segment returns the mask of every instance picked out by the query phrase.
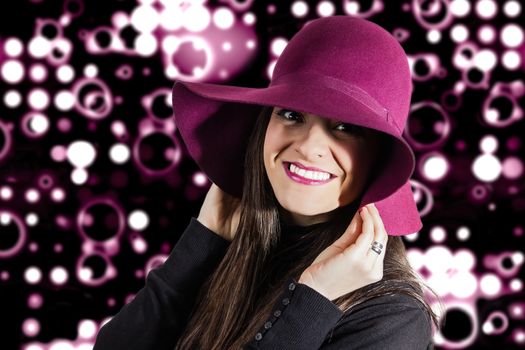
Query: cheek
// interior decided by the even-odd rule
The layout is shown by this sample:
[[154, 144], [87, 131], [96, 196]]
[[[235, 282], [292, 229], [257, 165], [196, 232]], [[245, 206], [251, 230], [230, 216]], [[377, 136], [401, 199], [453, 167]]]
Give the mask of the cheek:
[[281, 132], [278, 127], [274, 126], [276, 125], [270, 121], [265, 135], [265, 139], [264, 143], [263, 152], [265, 160], [274, 157], [276, 153], [278, 153], [281, 146], [282, 141]]
[[359, 182], [362, 178], [366, 176], [366, 169], [368, 168], [369, 158], [366, 147], [363, 143], [355, 142], [351, 142], [353, 143], [346, 146], [346, 151], [341, 159], [342, 165], [346, 174], [345, 183], [346, 186], [351, 186], [352, 183]]

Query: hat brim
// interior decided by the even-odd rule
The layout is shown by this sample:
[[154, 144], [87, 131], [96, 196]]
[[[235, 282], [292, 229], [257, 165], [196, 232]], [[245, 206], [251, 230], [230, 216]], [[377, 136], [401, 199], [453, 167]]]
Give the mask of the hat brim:
[[[186, 145], [188, 151], [205, 174], [218, 186], [226, 192], [239, 198], [242, 194], [244, 156], [250, 133], [259, 112], [263, 106], [275, 106], [342, 120], [358, 125], [374, 129], [387, 135], [392, 142], [390, 157], [362, 198], [360, 207], [373, 201], [379, 210], [386, 230], [391, 236], [417, 232], [422, 226], [413, 198], [409, 198], [410, 192], [409, 180], [415, 166], [415, 157], [409, 145], [399, 134], [397, 127], [360, 101], [337, 90], [322, 86], [309, 84], [287, 84], [271, 85], [265, 88], [255, 88], [195, 82], [176, 81], [172, 90], [172, 103], [176, 125]], [[402, 218], [398, 213], [393, 214], [390, 205], [405, 205]]]

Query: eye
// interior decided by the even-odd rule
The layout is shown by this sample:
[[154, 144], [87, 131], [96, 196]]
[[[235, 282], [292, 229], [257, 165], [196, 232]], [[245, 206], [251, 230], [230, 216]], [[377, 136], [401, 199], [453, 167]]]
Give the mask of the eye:
[[337, 128], [341, 126], [345, 127], [341, 130], [340, 128], [340, 131], [348, 132], [349, 134], [353, 134], [361, 136], [364, 135], [365, 130], [364, 129], [364, 128], [357, 125], [352, 124], [348, 123], [341, 123], [336, 126], [336, 128]]
[[[357, 136], [364, 136], [365, 128], [354, 124], [348, 123], [343, 123], [339, 122], [334, 128], [338, 131], [342, 131], [350, 135]], [[283, 119], [290, 121], [296, 121], [300, 118], [303, 119], [302, 113], [291, 110], [285, 109], [284, 108], [279, 110], [275, 113]], [[339, 128], [342, 126], [344, 128]]]
[[275, 113], [286, 120], [294, 120], [294, 117], [290, 117], [286, 115], [286, 112], [291, 112], [291, 113], [287, 115], [294, 115], [294, 113], [297, 117], [301, 117], [301, 114], [298, 112], [291, 110], [284, 109], [281, 109]]

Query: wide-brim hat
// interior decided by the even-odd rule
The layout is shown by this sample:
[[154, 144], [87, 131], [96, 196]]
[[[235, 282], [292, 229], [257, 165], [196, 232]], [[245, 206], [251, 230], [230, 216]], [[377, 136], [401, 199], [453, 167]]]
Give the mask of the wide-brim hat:
[[409, 112], [412, 89], [411, 73], [406, 55], [402, 47], [393, 36], [379, 25], [359, 17], [336, 15], [313, 20], [305, 24], [290, 40], [275, 64], [270, 84], [264, 88], [256, 88], [176, 80], [172, 90], [172, 104], [176, 126], [191, 156], [210, 180], [226, 192], [238, 198], [242, 197], [244, 163], [246, 147], [257, 116], [263, 106], [274, 106], [336, 119], [376, 130], [384, 134], [390, 142], [390, 146], [382, 151], [390, 153], [381, 170], [363, 193], [359, 208], [374, 201], [389, 235], [403, 235], [417, 232], [423, 227], [409, 181], [415, 167], [415, 157], [411, 148], [402, 136]]

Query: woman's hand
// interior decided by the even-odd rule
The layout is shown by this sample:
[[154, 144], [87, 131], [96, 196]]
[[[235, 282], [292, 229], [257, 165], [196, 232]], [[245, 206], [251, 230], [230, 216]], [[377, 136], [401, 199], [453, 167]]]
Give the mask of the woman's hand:
[[[357, 212], [345, 232], [330, 246], [326, 248], [302, 274], [298, 282], [309, 286], [332, 301], [341, 296], [382, 279], [383, 275], [383, 263], [388, 237], [378, 211], [374, 204], [370, 203], [362, 208], [361, 212]], [[371, 245], [374, 240], [380, 242], [383, 246], [383, 250], [379, 255], [371, 249]]]
[[227, 240], [232, 241], [237, 230], [240, 218], [240, 204], [241, 200], [224, 192], [216, 185], [212, 183], [201, 208], [197, 220], [208, 228]]

